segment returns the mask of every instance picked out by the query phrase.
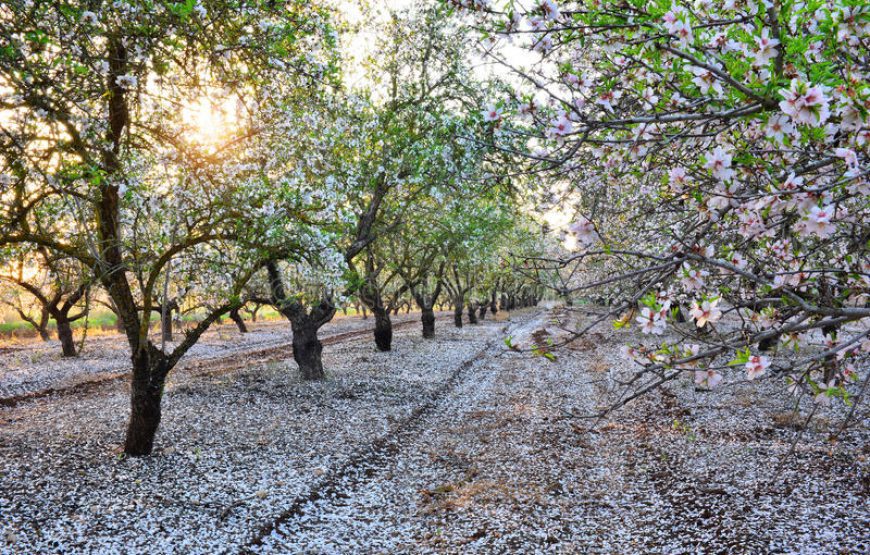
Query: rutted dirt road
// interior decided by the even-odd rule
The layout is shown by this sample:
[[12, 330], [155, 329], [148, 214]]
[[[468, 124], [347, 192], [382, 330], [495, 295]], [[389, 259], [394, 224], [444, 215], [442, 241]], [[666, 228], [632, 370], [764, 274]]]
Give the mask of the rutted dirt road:
[[375, 352], [369, 339], [348, 339], [325, 350], [329, 379], [320, 384], [297, 382], [292, 364], [279, 361], [191, 377], [169, 389], [156, 456], [139, 460], [117, 459], [127, 405], [123, 392], [111, 390], [27, 403], [0, 413], [11, 418], [0, 430], [0, 530], [7, 542], [0, 552], [297, 553], [587, 553], [591, 554], [702, 553], [870, 553], [866, 423], [832, 447], [822, 429], [808, 428], [794, 456], [779, 467], [795, 433], [781, 417], [783, 405], [772, 380], [699, 393], [688, 381], [642, 398], [591, 429], [567, 413], [589, 413], [606, 401], [606, 391], [628, 366], [619, 348], [625, 338], [608, 333], [559, 352], [555, 363], [504, 348], [506, 334], [523, 347], [552, 325], [550, 311], [515, 313], [510, 323], [489, 321], [458, 330], [439, 322], [436, 340], [419, 339], [419, 324], [397, 330], [394, 353]]

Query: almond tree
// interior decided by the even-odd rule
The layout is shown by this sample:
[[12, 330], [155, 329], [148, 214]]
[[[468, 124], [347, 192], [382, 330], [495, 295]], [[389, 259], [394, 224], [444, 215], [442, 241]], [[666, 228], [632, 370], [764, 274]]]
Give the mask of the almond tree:
[[[631, 3], [594, 0], [564, 3], [549, 0], [523, 7], [515, 3], [454, 2], [472, 11], [496, 41], [510, 40], [537, 53], [540, 64], [521, 68], [496, 47], [490, 53], [527, 85], [527, 93], [495, 100], [481, 115], [507, 137], [522, 133], [528, 143], [516, 153], [532, 161], [530, 168], [568, 178], [583, 196], [582, 212], [570, 229], [578, 241], [575, 255], [538, 263], [550, 268], [574, 265], [597, 272], [573, 291], [607, 289], [614, 302], [606, 318], [622, 315], [617, 325], [632, 323], [626, 312], [641, 304], [636, 323], [650, 337], [662, 334], [677, 322], [676, 304], [687, 304], [693, 323], [677, 346], [660, 342], [633, 350], [642, 368], [618, 398], [616, 406], [660, 384], [688, 375], [700, 387], [714, 387], [725, 382], [784, 374], [792, 392], [824, 402], [853, 395], [868, 379], [859, 373], [870, 349], [870, 310], [866, 307], [870, 274], [867, 186], [868, 111], [870, 92], [867, 76], [867, 8], [852, 2], [703, 2], [692, 7], [681, 2]], [[777, 338], [786, 345], [817, 344], [796, 358], [775, 360], [759, 352]]]
[[[6, 304], [12, 307], [23, 320], [31, 324], [45, 341], [49, 338], [49, 323], [52, 318], [55, 322], [57, 334], [64, 357], [76, 357], [77, 352], [71, 324], [83, 318], [88, 314], [89, 306], [90, 277], [87, 269], [82, 267], [74, 260], [54, 258], [47, 249], [40, 247], [34, 252], [19, 252], [6, 261], [6, 268], [0, 275], [0, 281], [17, 289], [17, 293], [10, 299], [5, 299]], [[22, 304], [21, 293], [32, 298], [32, 303]], [[28, 305], [36, 307], [37, 316], [30, 310]]]
[[[150, 454], [161, 416], [161, 398], [167, 374], [214, 321], [238, 304], [241, 287], [255, 267], [257, 258], [236, 251], [236, 246], [252, 244], [246, 222], [254, 196], [226, 180], [232, 171], [214, 161], [226, 151], [222, 144], [195, 146], [185, 139], [195, 133], [183, 117], [186, 104], [204, 99], [239, 103], [245, 117], [244, 103], [258, 83], [275, 83], [283, 98], [295, 92], [309, 97], [333, 68], [330, 52], [334, 39], [325, 11], [308, 2], [255, 2], [243, 4], [222, 0], [155, 5], [149, 2], [37, 2], [14, 0], [0, 6], [0, 184], [0, 245], [36, 245], [75, 259], [93, 270], [117, 309], [132, 354], [131, 414], [124, 450], [131, 455]], [[164, 351], [148, 338], [151, 307], [175, 260], [191, 276], [207, 274], [192, 269], [200, 263], [205, 269], [223, 268], [228, 279], [218, 282], [221, 298], [171, 351]], [[225, 143], [237, 149], [257, 132], [243, 117]]]

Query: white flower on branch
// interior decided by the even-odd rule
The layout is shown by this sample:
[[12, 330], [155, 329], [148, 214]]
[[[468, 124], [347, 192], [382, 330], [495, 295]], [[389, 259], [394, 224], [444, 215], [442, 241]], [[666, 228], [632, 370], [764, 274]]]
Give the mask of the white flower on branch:
[[714, 370], [710, 369], [700, 370], [694, 372], [694, 381], [697, 385], [706, 387], [709, 389], [713, 389], [722, 382], [723, 376]]
[[659, 311], [653, 311], [645, 306], [641, 312], [641, 316], [637, 316], [636, 320], [641, 326], [642, 333], [647, 334], [661, 335], [664, 334], [666, 327], [666, 323], [661, 312]]
[[782, 110], [798, 124], [805, 124], [815, 127], [822, 126], [830, 116], [829, 101], [825, 96], [826, 88], [822, 86], [812, 86], [793, 78], [789, 89], [785, 89], [779, 92], [784, 99], [779, 105]]
[[753, 380], [762, 375], [770, 365], [771, 363], [767, 357], [759, 355], [754, 355], [749, 357], [749, 359], [745, 366], [747, 373], [748, 380]]
[[718, 299], [711, 301], [693, 302], [690, 308], [690, 315], [695, 320], [697, 328], [702, 328], [708, 323], [712, 324], [717, 322], [721, 318], [722, 314], [718, 307]]
[[502, 109], [491, 103], [486, 109], [482, 111], [483, 118], [485, 122], [497, 122], [501, 119], [502, 115]]

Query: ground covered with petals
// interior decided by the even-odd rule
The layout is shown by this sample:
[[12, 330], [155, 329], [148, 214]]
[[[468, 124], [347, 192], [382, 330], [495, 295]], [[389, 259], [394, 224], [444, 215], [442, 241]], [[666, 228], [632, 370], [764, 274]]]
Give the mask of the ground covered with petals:
[[[327, 382], [306, 384], [297, 379], [292, 358], [201, 375], [180, 376], [167, 391], [156, 453], [142, 460], [119, 457], [128, 400], [122, 385], [26, 402], [0, 411], [0, 551], [4, 553], [242, 553], [866, 553], [870, 548], [867, 421], [834, 444], [827, 440], [826, 419], [838, 416], [827, 408], [807, 427], [791, 416], [780, 395], [770, 395], [764, 380], [699, 392], [689, 378], [638, 400], [596, 424], [573, 416], [593, 412], [606, 401], [605, 393], [631, 365], [620, 349], [624, 338], [604, 333], [559, 349], [555, 362], [505, 348], [505, 336], [521, 347], [555, 332], [550, 311], [528, 310], [458, 330], [439, 320], [436, 340], [419, 339], [419, 325], [398, 329], [392, 353], [377, 353], [367, 335], [326, 347]], [[799, 432], [794, 455], [784, 459]]]

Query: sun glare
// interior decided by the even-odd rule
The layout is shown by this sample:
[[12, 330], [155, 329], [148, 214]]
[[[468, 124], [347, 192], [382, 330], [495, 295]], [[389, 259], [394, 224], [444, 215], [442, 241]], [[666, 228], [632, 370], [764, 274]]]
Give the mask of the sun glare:
[[182, 109], [182, 121], [189, 131], [188, 140], [199, 144], [212, 145], [224, 139], [233, 132], [237, 122], [235, 107], [234, 103], [229, 99], [217, 102], [209, 98], [202, 98], [190, 103]]

